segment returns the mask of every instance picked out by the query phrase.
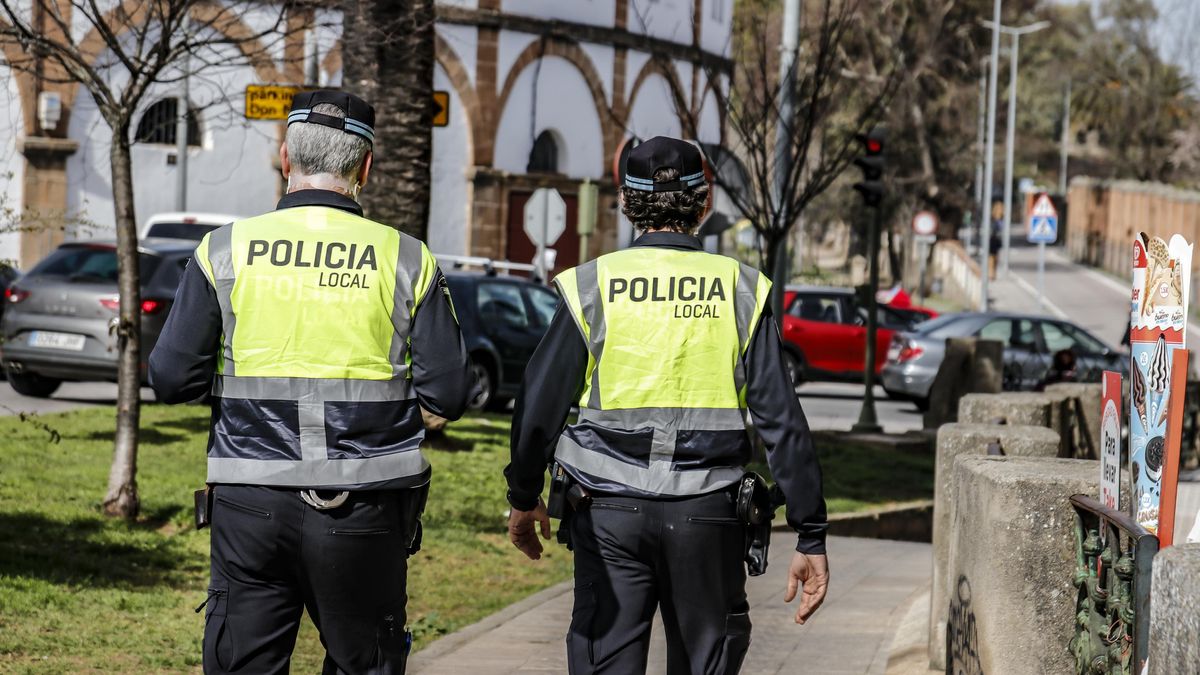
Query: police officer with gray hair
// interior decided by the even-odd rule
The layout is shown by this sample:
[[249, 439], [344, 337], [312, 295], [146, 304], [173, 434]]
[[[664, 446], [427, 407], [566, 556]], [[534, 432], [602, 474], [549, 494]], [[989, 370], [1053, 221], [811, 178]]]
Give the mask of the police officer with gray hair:
[[371, 170], [374, 116], [373, 107], [347, 92], [313, 91], [295, 96], [279, 160], [289, 189], [273, 212], [229, 224], [205, 235], [184, 272], [174, 305], [150, 360], [150, 380], [160, 400], [174, 404], [212, 393], [213, 416], [207, 451], [209, 489], [198, 498], [198, 521], [211, 517], [211, 578], [205, 608], [203, 663], [205, 673], [287, 673], [303, 611], [309, 612], [326, 650], [323, 674], [403, 674], [412, 638], [405, 629], [407, 557], [419, 550], [420, 522], [432, 471], [420, 448], [425, 433], [420, 408], [456, 420], [466, 408], [471, 388], [467, 354], [442, 273], [424, 243], [365, 217], [356, 199]]

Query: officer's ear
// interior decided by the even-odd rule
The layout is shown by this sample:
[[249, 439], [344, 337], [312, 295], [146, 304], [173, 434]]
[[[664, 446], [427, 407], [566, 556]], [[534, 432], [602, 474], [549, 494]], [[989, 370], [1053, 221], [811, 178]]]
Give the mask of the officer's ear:
[[286, 142], [281, 144], [279, 152], [280, 156], [280, 166], [282, 175], [285, 181], [289, 179], [291, 171], [290, 159], [289, 159]]
[[361, 168], [358, 175], [358, 182], [360, 186], [365, 186], [372, 166], [373, 156], [373, 152], [369, 151], [368, 152], [365, 157]]

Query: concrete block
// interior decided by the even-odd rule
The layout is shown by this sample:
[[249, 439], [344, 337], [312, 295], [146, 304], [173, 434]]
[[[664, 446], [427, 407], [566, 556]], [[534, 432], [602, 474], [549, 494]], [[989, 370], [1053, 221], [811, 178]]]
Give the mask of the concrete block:
[[1065, 647], [1073, 634], [1075, 606], [1074, 512], [1068, 501], [1071, 494], [1097, 495], [1098, 461], [1050, 458], [961, 456], [955, 459], [953, 485], [953, 525], [948, 572], [954, 588], [948, 599], [947, 672], [986, 673], [990, 675], [1073, 674], [1073, 660]]
[[942, 426], [938, 432], [936, 455], [933, 527], [933, 557], [931, 603], [929, 630], [929, 650], [931, 666], [938, 669], [945, 668], [945, 640], [949, 593], [953, 590], [953, 580], [947, 576], [947, 568], [952, 530], [952, 483], [954, 460], [961, 455], [986, 455], [988, 444], [998, 442], [1006, 456], [1055, 457], [1059, 450], [1060, 440], [1058, 434], [1046, 427], [1010, 425], [954, 423]]
[[[1102, 384], [1097, 382], [1094, 383], [1060, 383], [1047, 386], [1044, 393], [1053, 396], [1062, 396], [1066, 398], [1069, 407], [1066, 412], [1073, 413], [1076, 419], [1074, 425], [1082, 441], [1086, 439], [1087, 446], [1093, 453], [1099, 453], [1099, 441], [1101, 412]], [[1098, 454], [1089, 458], [1099, 459]]]
[[999, 393], [1002, 387], [1002, 371], [1003, 343], [993, 340], [980, 340], [976, 338], [947, 338], [943, 359], [936, 374], [929, 394], [929, 407], [923, 418], [924, 429], [936, 429], [947, 423], [958, 421], [959, 402], [964, 395], [970, 393]]
[[1175, 545], [1159, 552], [1155, 558], [1153, 568], [1149, 657], [1148, 665], [1150, 674], [1171, 675], [1200, 672], [1200, 543]]
[[994, 424], [1000, 422], [1011, 425], [1026, 425], [1046, 427], [1060, 433], [1060, 456], [1069, 456], [1069, 439], [1062, 438], [1064, 430], [1069, 429], [1064, 413], [1068, 398], [1063, 394], [1050, 394], [1039, 392], [1005, 392], [997, 394], [968, 394], [962, 398], [959, 405], [958, 418], [960, 422]]

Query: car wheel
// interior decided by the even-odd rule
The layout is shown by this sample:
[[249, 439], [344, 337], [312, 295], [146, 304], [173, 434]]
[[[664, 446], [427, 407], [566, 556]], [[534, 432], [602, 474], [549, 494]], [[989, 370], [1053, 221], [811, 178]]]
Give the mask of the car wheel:
[[469, 408], [476, 411], [485, 410], [494, 404], [495, 392], [495, 382], [490, 370], [485, 364], [472, 361], [472, 373], [477, 387], [476, 394], [469, 404]]
[[12, 388], [18, 393], [25, 396], [40, 398], [49, 398], [60, 386], [63, 381], [29, 373], [19, 374], [10, 372], [7, 377]]
[[918, 410], [922, 412], [927, 412], [930, 407], [930, 399], [928, 396], [922, 397], [913, 397], [912, 400]]
[[785, 350], [784, 357], [785, 367], [794, 387], [797, 388], [805, 382], [805, 375], [803, 359], [792, 352]]

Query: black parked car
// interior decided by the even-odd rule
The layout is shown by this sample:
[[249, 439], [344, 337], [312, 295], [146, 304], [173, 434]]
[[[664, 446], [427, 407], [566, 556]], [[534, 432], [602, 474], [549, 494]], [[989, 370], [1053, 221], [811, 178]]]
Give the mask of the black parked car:
[[547, 329], [559, 303], [558, 295], [550, 289], [518, 277], [451, 271], [446, 275], [453, 302], [480, 389], [478, 396], [472, 402], [472, 409], [503, 410], [517, 393], [527, 364]]

